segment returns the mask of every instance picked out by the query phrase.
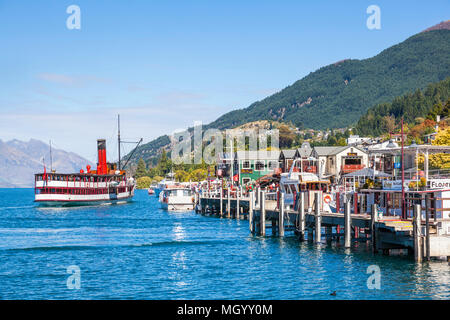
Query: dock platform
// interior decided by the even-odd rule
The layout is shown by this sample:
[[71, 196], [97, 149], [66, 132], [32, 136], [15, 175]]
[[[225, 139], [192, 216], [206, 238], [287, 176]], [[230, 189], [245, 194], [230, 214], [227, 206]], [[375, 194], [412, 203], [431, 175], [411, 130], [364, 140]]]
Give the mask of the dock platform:
[[450, 235], [437, 232], [439, 224], [446, 223], [450, 225], [450, 221], [422, 219], [422, 209], [418, 204], [414, 209], [414, 217], [409, 219], [401, 219], [396, 216], [379, 216], [375, 204], [370, 208], [371, 212], [352, 214], [349, 202], [344, 204], [344, 212], [334, 213], [321, 211], [323, 206], [321, 194], [316, 192], [313, 207], [306, 207], [303, 194], [298, 193], [298, 201], [295, 206], [285, 206], [283, 194], [268, 193], [258, 190], [245, 193], [240, 190], [233, 193], [221, 191], [212, 193], [207, 191], [195, 194], [195, 209], [197, 213], [225, 218], [238, 219], [244, 219], [249, 221], [249, 231], [253, 234], [266, 237], [266, 230], [271, 229], [271, 235], [283, 237], [289, 232], [298, 237], [299, 241], [308, 241], [320, 244], [326, 242], [344, 240], [345, 248], [351, 248], [353, 242], [360, 241], [370, 241], [373, 252], [391, 255], [402, 253], [413, 254], [417, 263], [432, 258], [445, 258], [450, 261]]

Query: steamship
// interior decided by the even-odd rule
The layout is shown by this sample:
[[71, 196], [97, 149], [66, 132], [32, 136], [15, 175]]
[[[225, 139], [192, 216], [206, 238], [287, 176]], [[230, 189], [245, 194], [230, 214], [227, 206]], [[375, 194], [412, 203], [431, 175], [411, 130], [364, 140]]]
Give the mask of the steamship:
[[[44, 172], [35, 174], [35, 202], [45, 206], [71, 206], [101, 204], [125, 203], [133, 199], [135, 188], [135, 180], [131, 177], [127, 177], [126, 171], [121, 169], [120, 164], [120, 150], [118, 164], [106, 162], [106, 140], [102, 139], [97, 139], [98, 161], [96, 170], [92, 170], [88, 164], [85, 171], [82, 169], [77, 173], [64, 174], [51, 171], [48, 174], [44, 165]], [[118, 140], [120, 149], [120, 130], [119, 128]]]

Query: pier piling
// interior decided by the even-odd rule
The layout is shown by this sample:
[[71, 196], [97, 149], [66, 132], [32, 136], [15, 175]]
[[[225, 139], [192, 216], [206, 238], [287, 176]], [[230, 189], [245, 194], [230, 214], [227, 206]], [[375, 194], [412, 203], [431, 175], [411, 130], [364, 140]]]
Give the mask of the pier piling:
[[227, 194], [228, 195], [227, 200], [227, 217], [230, 218], [231, 214], [231, 188], [229, 187], [227, 191], [228, 191]]
[[429, 194], [425, 195], [425, 225], [426, 223], [425, 231], [425, 235], [426, 239], [425, 243], [426, 251], [426, 260], [429, 261], [430, 261], [430, 230], [429, 211]]
[[224, 216], [223, 215], [223, 190], [221, 187], [220, 192], [220, 217]]
[[259, 187], [256, 187], [255, 200], [255, 207], [261, 208], [260, 207], [260, 191]]
[[345, 234], [344, 235], [344, 247], [346, 248], [350, 248], [351, 246], [351, 205], [349, 200], [345, 202], [344, 211], [344, 221], [345, 219], [344, 230]]
[[284, 223], [285, 205], [285, 197], [284, 193], [281, 193], [280, 199], [280, 203], [279, 220], [278, 224], [279, 230], [279, 235], [280, 237], [284, 237]]
[[377, 242], [376, 235], [376, 223], [378, 220], [377, 204], [372, 204], [371, 211], [371, 229], [370, 227], [371, 235], [371, 239], [372, 251], [375, 252], [376, 252], [376, 240]]
[[254, 203], [254, 191], [251, 191], [249, 197], [250, 197], [249, 202], [249, 212], [248, 216], [249, 224], [249, 228], [251, 233], [254, 233], [253, 222], [253, 213], [254, 207], [253, 209]]
[[265, 193], [264, 191], [260, 191], [260, 234], [261, 236], [265, 236], [265, 226], [266, 228], [265, 222], [266, 218], [265, 203]]
[[414, 207], [413, 229], [414, 239], [414, 253], [415, 261], [418, 262], [422, 262], [423, 253], [422, 253], [421, 228], [421, 206], [417, 203]]
[[300, 202], [298, 207], [299, 213], [299, 230], [298, 228], [299, 233], [299, 237], [300, 241], [304, 241], [305, 239], [305, 204], [304, 200], [305, 200], [304, 192], [302, 192], [301, 191], [299, 200]]
[[236, 219], [240, 220], [240, 189], [242, 187], [239, 187], [238, 189], [237, 187], [236, 194]]
[[330, 243], [332, 240], [332, 226], [327, 226], [326, 229], [326, 239], [327, 243]]
[[320, 200], [321, 202], [321, 194], [320, 192], [316, 192], [315, 195], [315, 200], [314, 204], [315, 210], [315, 243], [320, 243], [321, 241], [321, 214], [320, 210], [321, 206]]

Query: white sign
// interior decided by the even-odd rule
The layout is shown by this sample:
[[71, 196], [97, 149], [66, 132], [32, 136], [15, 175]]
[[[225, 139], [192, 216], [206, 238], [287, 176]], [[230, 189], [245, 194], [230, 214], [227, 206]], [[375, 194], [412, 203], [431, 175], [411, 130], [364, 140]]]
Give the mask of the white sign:
[[[385, 180], [384, 182], [383, 180], [383, 189], [386, 190], [401, 190], [402, 188], [402, 182], [401, 180], [397, 180], [389, 181]], [[410, 180], [405, 180], [404, 187], [405, 191], [409, 190], [408, 186], [410, 182]]]
[[437, 179], [433, 180], [429, 180], [429, 188], [432, 189], [450, 189], [450, 179]]

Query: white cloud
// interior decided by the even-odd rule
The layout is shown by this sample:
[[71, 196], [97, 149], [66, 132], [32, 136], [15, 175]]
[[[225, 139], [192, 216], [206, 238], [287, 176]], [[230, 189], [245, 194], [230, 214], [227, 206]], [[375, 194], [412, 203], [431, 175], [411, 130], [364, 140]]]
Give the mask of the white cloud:
[[89, 75], [70, 75], [54, 73], [41, 73], [37, 75], [38, 79], [57, 84], [74, 87], [85, 87], [94, 83], [101, 84], [108, 84], [112, 82], [111, 79], [103, 78], [95, 76]]

